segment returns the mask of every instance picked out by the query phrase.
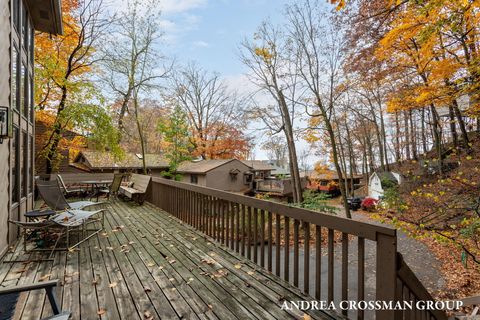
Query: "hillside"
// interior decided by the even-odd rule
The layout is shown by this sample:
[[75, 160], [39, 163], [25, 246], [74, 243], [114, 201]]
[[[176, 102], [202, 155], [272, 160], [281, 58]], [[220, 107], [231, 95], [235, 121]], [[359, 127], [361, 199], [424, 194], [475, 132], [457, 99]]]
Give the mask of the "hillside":
[[386, 208], [380, 217], [386, 218], [399, 227], [405, 230], [411, 235], [425, 242], [436, 255], [442, 263], [442, 268], [447, 284], [448, 292], [436, 292], [437, 298], [457, 298], [477, 294], [480, 290], [480, 136], [472, 133], [469, 151], [463, 150], [456, 150], [446, 145], [445, 171], [442, 175], [435, 171], [436, 160], [433, 152], [428, 154], [422, 160], [405, 162], [393, 165], [393, 170], [401, 172], [406, 179], [398, 188], [387, 192], [385, 204]]

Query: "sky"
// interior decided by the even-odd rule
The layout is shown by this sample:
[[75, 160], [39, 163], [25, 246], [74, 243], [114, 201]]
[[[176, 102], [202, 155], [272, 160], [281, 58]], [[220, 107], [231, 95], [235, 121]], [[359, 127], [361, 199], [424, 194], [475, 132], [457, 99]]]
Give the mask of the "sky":
[[[164, 34], [162, 46], [162, 52], [165, 56], [174, 57], [179, 63], [184, 64], [194, 62], [206, 70], [212, 72], [217, 72], [224, 78], [228, 85], [242, 93], [254, 89], [245, 76], [247, 69], [241, 62], [239, 58], [239, 45], [246, 37], [251, 39], [254, 33], [263, 20], [268, 19], [275, 23], [280, 23], [282, 18], [282, 10], [289, 0], [159, 0], [162, 14], [161, 23]], [[256, 141], [257, 146], [254, 150], [254, 158], [259, 159], [267, 159], [266, 152], [259, 147], [262, 141]], [[299, 140], [297, 148], [299, 152], [309, 147], [305, 142]], [[255, 133], [252, 129], [251, 134]]]

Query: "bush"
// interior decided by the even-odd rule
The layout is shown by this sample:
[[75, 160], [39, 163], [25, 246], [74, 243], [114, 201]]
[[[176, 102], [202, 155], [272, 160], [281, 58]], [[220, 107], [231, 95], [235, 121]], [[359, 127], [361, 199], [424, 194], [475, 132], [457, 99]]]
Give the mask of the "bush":
[[398, 190], [398, 186], [394, 186], [396, 187], [389, 188], [385, 190], [384, 195], [382, 201], [383, 206], [387, 209], [395, 210], [396, 211], [401, 213], [401, 212], [405, 211], [406, 207], [405, 203], [401, 197]]
[[331, 197], [324, 193], [319, 193], [309, 190], [308, 190], [303, 193], [303, 202], [299, 205], [295, 205], [302, 208], [323, 212], [335, 214], [337, 209], [334, 207], [327, 204], [326, 201]]
[[367, 197], [362, 201], [361, 206], [363, 210], [371, 211], [375, 211], [377, 206], [378, 200], [377, 200], [373, 198]]

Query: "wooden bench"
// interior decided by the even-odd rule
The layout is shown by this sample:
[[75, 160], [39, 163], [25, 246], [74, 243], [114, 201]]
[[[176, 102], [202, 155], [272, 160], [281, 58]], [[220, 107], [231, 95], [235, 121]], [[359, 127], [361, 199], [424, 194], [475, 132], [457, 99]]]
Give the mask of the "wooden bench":
[[151, 180], [151, 176], [142, 175], [138, 174], [132, 174], [128, 186], [120, 186], [119, 193], [139, 203], [139, 204], [143, 204], [148, 186]]

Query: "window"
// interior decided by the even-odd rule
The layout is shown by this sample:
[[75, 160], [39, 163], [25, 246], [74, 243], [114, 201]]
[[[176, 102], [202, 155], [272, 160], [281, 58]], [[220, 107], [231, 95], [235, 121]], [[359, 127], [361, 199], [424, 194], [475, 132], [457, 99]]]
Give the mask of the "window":
[[18, 30], [19, 20], [19, 0], [12, 0], [13, 4], [13, 12], [12, 14], [13, 24]]
[[19, 110], [18, 95], [19, 90], [18, 85], [18, 64], [19, 56], [17, 47], [13, 46], [12, 63], [12, 78], [11, 97], [11, 101], [13, 109]]
[[25, 38], [27, 27], [26, 25], [27, 21], [27, 12], [24, 4], [23, 1], [19, 1], [21, 2], [21, 13], [21, 34], [24, 40], [22, 43], [25, 43]]
[[11, 152], [11, 173], [12, 199], [12, 203], [15, 203], [19, 201], [18, 183], [19, 173], [19, 146], [19, 129], [14, 126], [13, 129], [12, 147]]
[[34, 111], [35, 107], [34, 102], [34, 93], [33, 82], [33, 78], [31, 75], [29, 78], [29, 94], [30, 112], [30, 121], [33, 122], [34, 120]]
[[28, 69], [24, 61], [22, 64], [22, 71], [23, 73], [22, 78], [22, 82], [23, 86], [22, 91], [23, 96], [21, 99], [23, 102], [23, 114], [28, 120], [30, 108], [30, 78], [28, 74]]
[[33, 179], [34, 175], [33, 168], [34, 168], [33, 164], [34, 160], [34, 142], [33, 137], [34, 136], [30, 135], [29, 140], [29, 151], [30, 149], [29, 158], [29, 170], [28, 170], [30, 175], [29, 184], [29, 190], [28, 188], [29, 193], [32, 193], [33, 191], [33, 187], [34, 183]]
[[[19, 95], [20, 98], [19, 102], [19, 106], [18, 111], [19, 109], [19, 112], [21, 107], [23, 111], [25, 100], [25, 95], [24, 86], [25, 78], [24, 78], [26, 70], [24, 63], [21, 63], [20, 79], [18, 87]], [[22, 90], [23, 88], [23, 92]]]
[[190, 182], [193, 184], [198, 184], [198, 176], [194, 174], [193, 174], [191, 175], [190, 176]]
[[30, 55], [30, 59], [31, 63], [33, 63], [34, 57], [34, 39], [35, 35], [34, 32], [34, 28], [30, 25], [29, 31], [30, 29], [29, 40], [29, 46], [28, 54]]
[[28, 154], [29, 156], [28, 141], [28, 136], [27, 134], [24, 130], [22, 133], [22, 153], [21, 158], [22, 156], [21, 169], [21, 195], [22, 197], [26, 197], [28, 188], [28, 179], [29, 173], [28, 175], [29, 168], [28, 161], [29, 159]]

